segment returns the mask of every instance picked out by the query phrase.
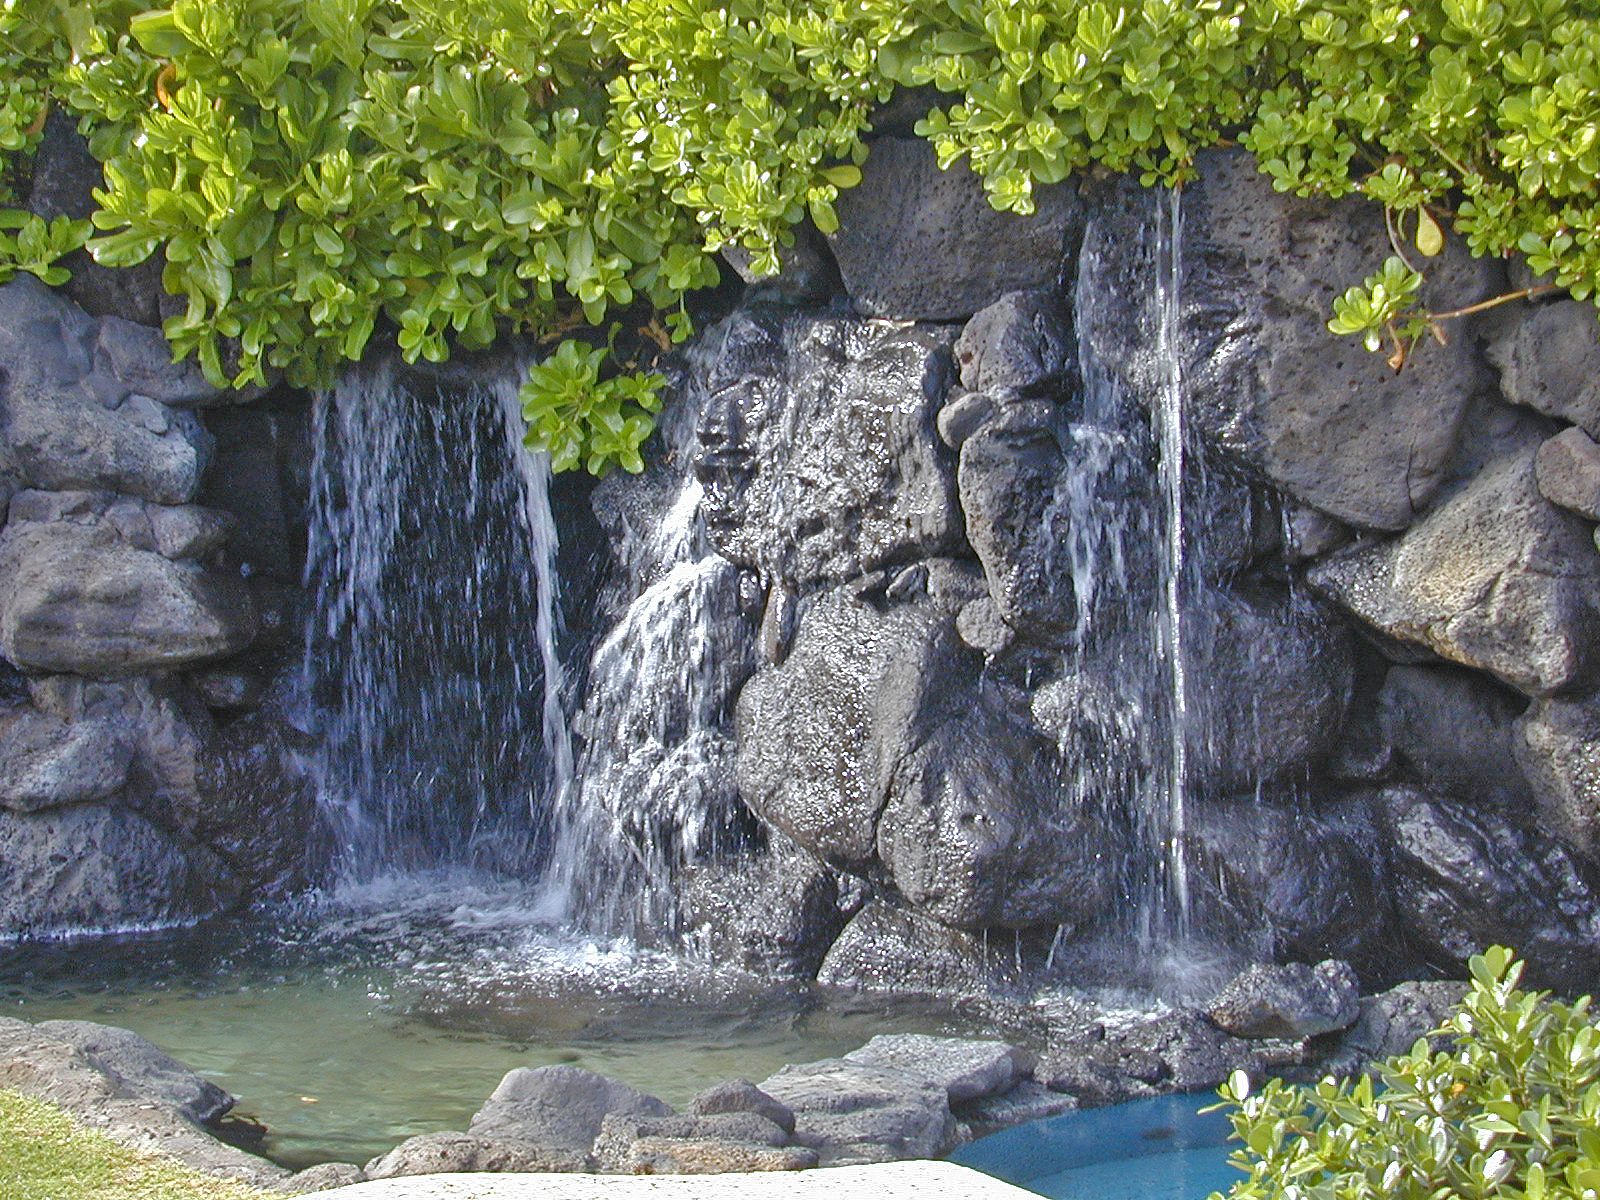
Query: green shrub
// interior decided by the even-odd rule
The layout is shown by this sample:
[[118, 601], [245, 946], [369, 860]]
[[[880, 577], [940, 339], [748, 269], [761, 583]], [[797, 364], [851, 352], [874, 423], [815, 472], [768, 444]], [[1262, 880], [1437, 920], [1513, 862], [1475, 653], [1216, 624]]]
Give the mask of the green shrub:
[[[179, 353], [195, 353], [211, 378], [245, 385], [278, 370], [297, 385], [323, 381], [381, 330], [410, 361], [483, 346], [510, 329], [551, 341], [579, 323], [612, 327], [662, 313], [675, 338], [687, 333], [684, 294], [717, 281], [716, 250], [737, 243], [769, 272], [802, 219], [831, 231], [839, 192], [859, 181], [870, 113], [898, 87], [931, 84], [943, 97], [918, 127], [945, 165], [967, 160], [1000, 210], [1031, 211], [1033, 188], [1095, 165], [1172, 183], [1191, 175], [1197, 150], [1227, 139], [1249, 148], [1278, 188], [1308, 195], [1362, 194], [1385, 208], [1395, 257], [1341, 298], [1330, 327], [1391, 349], [1397, 365], [1440, 316], [1418, 309], [1415, 278], [1451, 227], [1477, 255], [1524, 254], [1531, 268], [1584, 299], [1600, 281], [1600, 0], [747, 0], [181, 0], [147, 13], [127, 0], [0, 0], [0, 142], [10, 182], [23, 180], [49, 104], [74, 113], [106, 168], [91, 250], [102, 263], [125, 266], [164, 250], [164, 286], [188, 303], [165, 327]], [[553, 430], [554, 399], [536, 441], [577, 447], [562, 463], [637, 465], [607, 422]], [[0, 242], [0, 263], [45, 274], [81, 229]]]
[[1497, 947], [1471, 959], [1472, 989], [1436, 1034], [1448, 1038], [1447, 1048], [1434, 1052], [1428, 1039], [1419, 1040], [1410, 1052], [1377, 1065], [1377, 1077], [1303, 1087], [1270, 1080], [1259, 1092], [1251, 1092], [1248, 1079], [1238, 1072], [1221, 1093], [1239, 1107], [1231, 1117], [1235, 1135], [1245, 1146], [1232, 1160], [1249, 1175], [1228, 1193], [1237, 1200], [1343, 1200], [1369, 1196], [1409, 1200], [1492, 1197], [1502, 1200], [1593, 1200], [1600, 1192], [1600, 1032], [1586, 996], [1570, 1005], [1515, 988], [1523, 969], [1508, 950]]

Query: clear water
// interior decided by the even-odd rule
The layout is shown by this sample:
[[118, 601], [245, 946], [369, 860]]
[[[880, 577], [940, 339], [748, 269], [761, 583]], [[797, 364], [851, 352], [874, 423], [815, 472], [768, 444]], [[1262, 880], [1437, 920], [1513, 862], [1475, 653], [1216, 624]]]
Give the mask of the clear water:
[[998, 1133], [958, 1150], [951, 1159], [1055, 1200], [1203, 1200], [1214, 1191], [1226, 1192], [1243, 1174], [1228, 1163], [1230, 1125], [1224, 1114], [1198, 1112], [1216, 1101], [1208, 1094], [1164, 1097], [1045, 1119]]
[[479, 875], [445, 873], [377, 880], [320, 903], [199, 928], [123, 939], [46, 944], [0, 950], [0, 1014], [32, 1019], [87, 1019], [133, 1029], [240, 1098], [235, 1113], [261, 1121], [269, 1131], [263, 1150], [285, 1166], [367, 1159], [418, 1133], [463, 1128], [505, 1071], [516, 1067], [570, 1062], [630, 1083], [677, 1106], [711, 1083], [742, 1077], [759, 1081], [785, 1064], [835, 1056], [890, 1030], [975, 1034], [979, 1025], [944, 1006], [874, 997], [830, 1001], [806, 988], [776, 988], [738, 972], [700, 968], [620, 942], [602, 943], [552, 931], [532, 891]]

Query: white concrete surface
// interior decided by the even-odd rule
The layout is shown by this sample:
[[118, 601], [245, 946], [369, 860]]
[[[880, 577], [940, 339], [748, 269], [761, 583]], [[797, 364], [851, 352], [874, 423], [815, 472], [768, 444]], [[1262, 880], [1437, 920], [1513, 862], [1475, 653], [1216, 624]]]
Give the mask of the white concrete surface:
[[799, 1171], [702, 1175], [617, 1176], [572, 1174], [504, 1174], [470, 1173], [415, 1176], [366, 1182], [315, 1193], [316, 1199], [345, 1200], [1031, 1200], [1039, 1199], [1032, 1193], [947, 1161], [917, 1161]]

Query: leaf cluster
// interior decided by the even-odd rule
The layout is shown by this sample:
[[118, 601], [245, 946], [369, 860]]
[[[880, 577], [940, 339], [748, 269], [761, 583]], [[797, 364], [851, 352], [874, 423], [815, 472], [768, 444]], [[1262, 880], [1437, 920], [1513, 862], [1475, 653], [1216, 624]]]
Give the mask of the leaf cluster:
[[1245, 1145], [1231, 1160], [1248, 1175], [1227, 1194], [1234, 1200], [1339, 1200], [1368, 1197], [1421, 1200], [1458, 1196], [1464, 1200], [1593, 1200], [1600, 1192], [1600, 1030], [1586, 996], [1571, 1005], [1516, 988], [1523, 968], [1508, 949], [1497, 946], [1471, 959], [1472, 989], [1432, 1037], [1447, 1039], [1446, 1048], [1434, 1051], [1430, 1038], [1419, 1039], [1410, 1052], [1377, 1065], [1377, 1076], [1300, 1088], [1274, 1080], [1255, 1093], [1241, 1072], [1220, 1093], [1238, 1107], [1231, 1117], [1235, 1136]]
[[[110, 266], [164, 254], [164, 286], [187, 302], [165, 331], [217, 381], [319, 383], [381, 336], [411, 359], [436, 360], [518, 329], [543, 340], [579, 324], [604, 326], [647, 304], [685, 335], [684, 295], [717, 281], [716, 251], [736, 244], [770, 272], [802, 220], [831, 232], [839, 193], [859, 181], [873, 109], [903, 87], [930, 86], [939, 98], [918, 125], [945, 166], [967, 161], [999, 210], [1031, 212], [1034, 189], [1094, 165], [1174, 184], [1191, 174], [1196, 151], [1225, 139], [1248, 147], [1279, 189], [1307, 195], [1363, 194], [1386, 209], [1399, 259], [1339, 299], [1332, 327], [1374, 343], [1425, 329], [1405, 241], [1427, 258], [1451, 227], [1477, 255], [1519, 254], [1577, 297], [1594, 296], [1600, 277], [1600, 0], [926, 0], [217, 0], [179, 0], [151, 12], [125, 0], [0, 0], [0, 149], [19, 178], [50, 105], [75, 114], [106, 169], [90, 250]], [[556, 413], [578, 411], [552, 398], [542, 415], [564, 462], [633, 464], [604, 421], [555, 432]], [[33, 271], [40, 248], [19, 234], [0, 260]]]

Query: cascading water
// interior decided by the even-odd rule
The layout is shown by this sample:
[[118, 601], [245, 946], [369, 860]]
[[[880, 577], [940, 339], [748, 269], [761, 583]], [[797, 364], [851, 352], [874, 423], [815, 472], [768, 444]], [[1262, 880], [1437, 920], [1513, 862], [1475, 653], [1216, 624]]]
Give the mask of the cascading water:
[[548, 836], [549, 797], [570, 779], [572, 756], [562, 700], [555, 524], [550, 511], [548, 465], [523, 447], [512, 364], [473, 383], [449, 384], [402, 376], [391, 363], [357, 367], [315, 402], [313, 483], [306, 576], [315, 598], [307, 633], [303, 693], [323, 723], [318, 773], [322, 802], [337, 839], [341, 876], [348, 881], [435, 867], [527, 868]]
[[[1205, 532], [1188, 521], [1185, 504], [1198, 489], [1199, 456], [1191, 453], [1185, 421], [1181, 315], [1182, 217], [1180, 193], [1171, 190], [1154, 204], [1143, 246], [1129, 248], [1091, 227], [1085, 237], [1074, 298], [1083, 392], [1080, 418], [1071, 425], [1065, 468], [1053, 500], [1049, 526], [1069, 541], [1066, 563], [1077, 610], [1060, 684], [1077, 714], [1062, 730], [1070, 792], [1115, 814], [1131, 832], [1123, 889], [1129, 900], [1138, 957], [1148, 964], [1192, 939], [1186, 843], [1191, 772], [1190, 753], [1205, 717], [1191, 687], [1194, 651], [1186, 630], [1206, 592], [1200, 577]], [[1125, 299], [1131, 284], [1144, 299], [1131, 315]]]
[[739, 571], [707, 544], [702, 517], [702, 486], [688, 475], [675, 483], [665, 507], [619, 529], [621, 572], [637, 589], [590, 658], [588, 695], [577, 725], [585, 741], [577, 771], [558, 796], [554, 847], [542, 885], [551, 915], [596, 934], [627, 937], [641, 944], [672, 940], [684, 924], [681, 872], [739, 840], [741, 808], [733, 779], [730, 710], [739, 685], [748, 673], [749, 638], [738, 615]]

